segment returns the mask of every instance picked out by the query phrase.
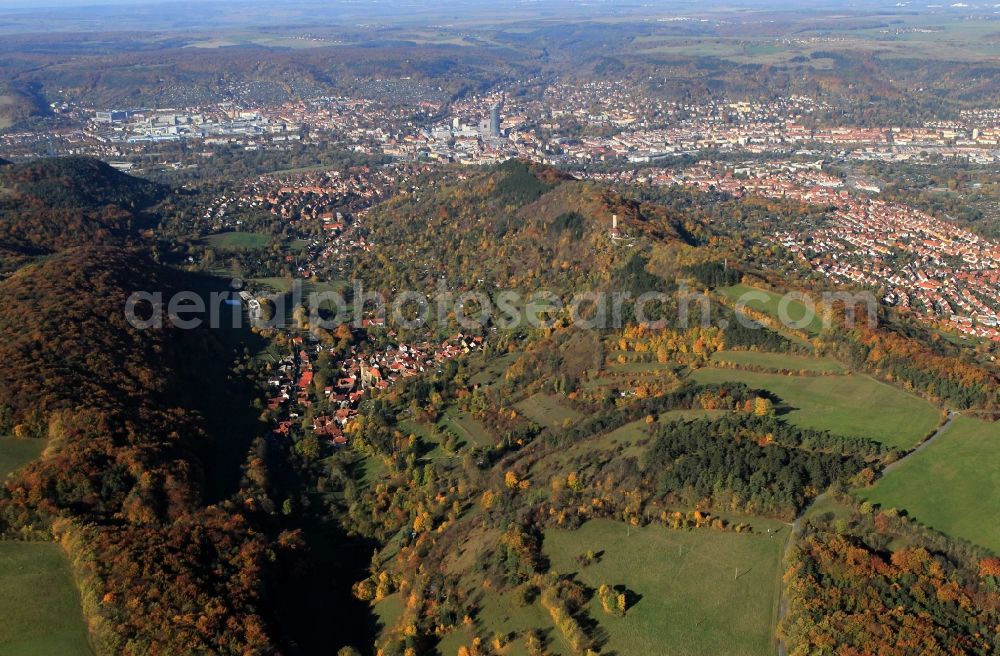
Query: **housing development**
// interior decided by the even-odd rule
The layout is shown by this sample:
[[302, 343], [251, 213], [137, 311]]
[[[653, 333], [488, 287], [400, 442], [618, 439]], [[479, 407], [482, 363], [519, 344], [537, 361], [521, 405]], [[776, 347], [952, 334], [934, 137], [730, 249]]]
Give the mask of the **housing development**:
[[982, 338], [1000, 341], [1000, 289], [1000, 244], [905, 205], [878, 199], [877, 189], [861, 182], [848, 189], [843, 180], [823, 173], [819, 162], [808, 165], [791, 163], [727, 168], [720, 172], [704, 167], [673, 171], [640, 171], [636, 177], [659, 185], [674, 184], [724, 191], [738, 197], [749, 194], [796, 200], [827, 208], [820, 219], [802, 223], [793, 229], [775, 229], [770, 236], [809, 267], [838, 284], [881, 292], [885, 302], [947, 329]]

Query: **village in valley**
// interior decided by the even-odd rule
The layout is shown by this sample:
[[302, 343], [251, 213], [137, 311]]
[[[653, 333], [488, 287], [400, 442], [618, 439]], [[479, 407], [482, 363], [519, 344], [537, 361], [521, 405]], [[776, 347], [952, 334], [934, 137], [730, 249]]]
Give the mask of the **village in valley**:
[[[267, 381], [270, 392], [267, 409], [273, 417], [273, 434], [279, 437], [299, 436], [308, 431], [335, 447], [347, 446], [348, 440], [345, 430], [358, 413], [358, 406], [368, 393], [385, 390], [401, 379], [417, 376], [440, 366], [445, 360], [466, 355], [483, 348], [483, 336], [470, 336], [460, 333], [438, 344], [427, 342], [392, 345], [380, 350], [361, 349], [353, 344], [343, 353], [318, 341], [312, 334], [290, 331], [281, 336], [291, 352], [276, 362]], [[384, 329], [384, 319], [375, 318], [365, 322], [372, 329]]]
[[[267, 400], [266, 412], [274, 437], [300, 439], [306, 432], [337, 448], [348, 444], [347, 428], [357, 415], [360, 403], [370, 395], [386, 389], [402, 379], [416, 376], [439, 367], [442, 362], [483, 349], [484, 336], [457, 332], [441, 340], [424, 339], [406, 342], [387, 324], [384, 314], [372, 309], [350, 325], [346, 321], [330, 331], [313, 329], [304, 318], [304, 309], [300, 304], [290, 313], [283, 312], [292, 288], [331, 291], [338, 285], [328, 281], [347, 276], [351, 256], [374, 248], [363, 227], [370, 207], [407, 187], [408, 181], [428, 170], [426, 166], [399, 163], [381, 167], [359, 166], [345, 171], [325, 170], [257, 177], [243, 181], [219, 195], [208, 195], [199, 218], [185, 228], [204, 235], [221, 252], [239, 259], [229, 264], [244, 272], [256, 272], [268, 275], [248, 278], [239, 296], [253, 326], [269, 339], [272, 347], [265, 351]], [[278, 231], [282, 237], [273, 239], [274, 248], [230, 248], [251, 238], [266, 238], [265, 227]], [[225, 265], [203, 255], [200, 262], [189, 257], [188, 266]], [[293, 322], [272, 321], [276, 305], [283, 317], [290, 314]]]

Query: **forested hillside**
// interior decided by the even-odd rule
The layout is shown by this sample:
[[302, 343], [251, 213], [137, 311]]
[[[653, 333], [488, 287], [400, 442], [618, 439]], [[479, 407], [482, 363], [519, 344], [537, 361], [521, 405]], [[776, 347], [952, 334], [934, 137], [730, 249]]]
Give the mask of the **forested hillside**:
[[8, 269], [31, 256], [47, 254], [84, 243], [108, 244], [133, 236], [135, 231], [149, 226], [155, 219], [143, 213], [164, 196], [166, 190], [160, 185], [126, 175], [95, 159], [75, 157], [31, 161], [0, 167], [0, 268]]
[[934, 653], [993, 654], [999, 645], [997, 625], [1000, 620], [1000, 560], [970, 545], [958, 545], [908, 520], [892, 509], [879, 509], [841, 497], [848, 507], [834, 513], [820, 514], [809, 522], [794, 552], [786, 578], [790, 594], [790, 612], [778, 629], [788, 641], [789, 653], [812, 653], [834, 643], [844, 653], [873, 653], [902, 656], [919, 651]]
[[[709, 372], [721, 383], [699, 384], [699, 372], [717, 367], [766, 371], [773, 361], [792, 389], [803, 376], [834, 392], [860, 395], [883, 384], [845, 370], [868, 372], [893, 385], [891, 393], [935, 421], [940, 412], [904, 390], [911, 390], [936, 403], [987, 409], [994, 402], [989, 369], [949, 358], [912, 338], [895, 322], [847, 329], [839, 307], [832, 325], [814, 332], [786, 328], [764, 310], [743, 308], [757, 328], [741, 326], [726, 290], [809, 283], [806, 279], [770, 280], [756, 268], [777, 256], [764, 244], [755, 247], [753, 264], [741, 256], [749, 237], [722, 228], [736, 219], [764, 219], [777, 208], [799, 211], [789, 204], [744, 203], [712, 193], [637, 194], [642, 200], [626, 199], [600, 184], [571, 180], [525, 163], [512, 162], [457, 180], [432, 179], [374, 210], [364, 224], [377, 250], [356, 255], [357, 272], [386, 292], [410, 288], [431, 293], [440, 278], [460, 289], [552, 290], [564, 296], [583, 290], [670, 293], [661, 309], [667, 326], [653, 330], [626, 313], [624, 326], [589, 330], [572, 325], [565, 314], [545, 328], [484, 326], [486, 353], [442, 366], [362, 403], [359, 417], [346, 429], [370, 474], [358, 478], [352, 458], [339, 453], [314, 465], [318, 479], [344, 481], [344, 489], [327, 492], [331, 515], [351, 531], [381, 545], [369, 575], [354, 588], [387, 622], [377, 644], [384, 653], [500, 653], [515, 640], [533, 654], [549, 647], [562, 653], [600, 653], [622, 644], [633, 650], [643, 631], [653, 632], [669, 645], [695, 644], [664, 637], [695, 616], [644, 617], [664, 596], [618, 570], [616, 580], [595, 579], [588, 568], [604, 571], [601, 552], [549, 547], [552, 532], [577, 530], [591, 536], [601, 521], [619, 521], [646, 535], [682, 530], [738, 535], [743, 549], [757, 540], [783, 545], [785, 527], [829, 490], [866, 486], [904, 452], [896, 445], [845, 431], [826, 399], [799, 398], [775, 385], [735, 383], [724, 368]], [[684, 327], [677, 316], [680, 284], [707, 292], [716, 322]], [[950, 601], [937, 634], [941, 644], [963, 644], [962, 629], [990, 621]], [[911, 600], [897, 610], [900, 626], [918, 625], [923, 611]], [[792, 599], [805, 607], [837, 585], [826, 583]], [[702, 562], [713, 589], [729, 589], [734, 573], [723, 578]], [[880, 411], [860, 400], [850, 411], [876, 422]], [[832, 639], [823, 626], [809, 626], [810, 640]], [[665, 552], [659, 565], [673, 571], [677, 559]], [[535, 620], [505, 620], [513, 607]], [[968, 588], [969, 599], [983, 594], [988, 582]], [[788, 648], [810, 644], [788, 632]], [[388, 613], [397, 598], [406, 605], [401, 614]], [[608, 537], [608, 553], [625, 547]], [[554, 561], [575, 563], [570, 570], [554, 568]], [[809, 624], [794, 604], [795, 621]], [[729, 538], [704, 536], [707, 545]]]
[[[659, 207], [623, 199], [602, 186], [575, 180], [553, 169], [511, 160], [484, 174], [453, 182], [445, 177], [433, 179], [426, 188], [398, 197], [375, 209], [368, 223], [371, 238], [381, 246], [367, 258], [358, 261], [358, 277], [385, 290], [402, 284], [413, 289], [431, 289], [441, 275], [455, 287], [499, 287], [533, 291], [547, 285], [560, 292], [605, 289], [611, 281], [613, 272], [630, 253], [646, 251], [655, 240], [660, 246], [682, 245], [680, 226]], [[612, 215], [618, 215], [620, 229], [630, 237], [617, 246], [611, 238]], [[636, 237], [647, 238], [635, 244]]]
[[[47, 442], [43, 457], [16, 472], [0, 491], [0, 531], [6, 539], [57, 539], [69, 553], [95, 646], [100, 654], [297, 654], [344, 646], [381, 654], [505, 654], [515, 642], [531, 654], [647, 653], [649, 644], [719, 650], [717, 639], [752, 654], [771, 644], [779, 618], [758, 610], [745, 616], [711, 595], [749, 600], [775, 610], [788, 525], [836, 491], [869, 486], [944, 414], [925, 400], [988, 409], [994, 398], [992, 370], [948, 357], [889, 324], [883, 327], [796, 329], [779, 325], [766, 307], [737, 309], [726, 291], [775, 284], [738, 257], [744, 238], [719, 229], [730, 213], [762, 218], [771, 206], [745, 206], [712, 193], [624, 196], [603, 184], [579, 181], [550, 168], [512, 161], [485, 171], [427, 176], [365, 214], [357, 229], [373, 247], [350, 250], [346, 266], [369, 290], [435, 292], [443, 279], [454, 292], [551, 291], [565, 298], [582, 291], [667, 293], [651, 311], [666, 322], [656, 329], [626, 309], [617, 324], [583, 327], [561, 310], [545, 325], [459, 327], [450, 314], [443, 324], [401, 329], [369, 323], [326, 330], [310, 327], [306, 305], [292, 310], [292, 325], [241, 330], [138, 329], [125, 320], [124, 301], [134, 291], [214, 290], [223, 281], [158, 264], [134, 228], [161, 189], [98, 167], [94, 184], [61, 191], [87, 163], [0, 169], [8, 188], [37, 201], [37, 212], [53, 218], [60, 206], [79, 218], [44, 236], [45, 256], [27, 259], [0, 284], [7, 306], [0, 323], [0, 433]], [[993, 566], [985, 551], [914, 531], [895, 514], [868, 509], [844, 526], [811, 522], [793, 554], [781, 635], [792, 651], [830, 642], [833, 631], [814, 603], [842, 614], [842, 626], [863, 626], [867, 619], [848, 610], [859, 603], [892, 612], [900, 635], [987, 654], [984, 633], [996, 614]], [[914, 409], [923, 422], [897, 441], [867, 427], [884, 420], [862, 397], [872, 391]], [[334, 391], [355, 388], [347, 367], [386, 357], [396, 357], [359, 396]], [[714, 321], [684, 324], [678, 310], [691, 289], [701, 292]], [[669, 575], [670, 589], [619, 564], [626, 553]], [[88, 212], [103, 205], [123, 222], [103, 224]], [[618, 530], [651, 546], [637, 556]], [[874, 642], [850, 638], [837, 643], [859, 649]], [[815, 399], [806, 387], [848, 397]], [[915, 584], [904, 596], [892, 586], [896, 579]], [[987, 576], [973, 575], [976, 561], [986, 562]]]
[[51, 530], [68, 550], [82, 591], [85, 611], [100, 653], [169, 653], [216, 651], [223, 644], [230, 653], [271, 653], [275, 647], [259, 604], [270, 545], [240, 508], [227, 504], [206, 506], [207, 480], [231, 476], [213, 455], [225, 434], [209, 434], [205, 394], [225, 413], [230, 408], [224, 386], [239, 390], [239, 385], [226, 377], [231, 353], [218, 336], [206, 331], [139, 330], [125, 322], [124, 301], [136, 289], [157, 289], [167, 293], [193, 282], [139, 254], [112, 247], [71, 248], [37, 265], [29, 265], [0, 284], [9, 305], [0, 322], [0, 348], [7, 366], [3, 368], [0, 401], [3, 429], [26, 439], [47, 439], [47, 452], [6, 484], [0, 497], [0, 530], [9, 537], [46, 535]]

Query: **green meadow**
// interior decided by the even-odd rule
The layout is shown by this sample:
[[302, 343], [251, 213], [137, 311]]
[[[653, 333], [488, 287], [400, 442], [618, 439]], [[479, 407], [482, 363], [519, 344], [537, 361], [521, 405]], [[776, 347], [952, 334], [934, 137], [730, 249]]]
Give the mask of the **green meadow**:
[[21, 439], [13, 437], [0, 437], [0, 481], [13, 472], [39, 457], [45, 445], [45, 441], [40, 439]]
[[713, 354], [711, 358], [713, 362], [730, 364], [738, 366], [750, 366], [764, 369], [798, 371], [821, 373], [842, 373], [844, 369], [843, 365], [834, 359], [826, 357], [822, 358], [791, 354], [754, 351], [721, 351]]
[[1000, 523], [997, 519], [1000, 508], [1000, 424], [958, 416], [949, 428], [926, 447], [891, 469], [871, 488], [856, 491], [860, 497], [887, 508], [905, 509], [909, 515], [924, 524], [947, 534], [979, 544], [1000, 555]]
[[[780, 311], [783, 295], [742, 284], [732, 286], [718, 289], [721, 293], [731, 300], [734, 304], [742, 299], [747, 308], [767, 314], [780, 321]], [[808, 308], [804, 303], [793, 297], [784, 305], [787, 318], [791, 321], [796, 323], [806, 318]], [[801, 329], [815, 336], [823, 330], [823, 319], [821, 313], [817, 310]]]
[[[777, 613], [785, 524], [755, 519], [757, 534], [739, 534], [705, 529], [678, 531], [655, 525], [639, 528], [609, 520], [591, 520], [575, 531], [555, 529], [546, 530], [543, 547], [555, 570], [565, 574], [574, 573], [582, 583], [595, 589], [601, 585], [624, 586], [638, 598], [622, 618], [605, 613], [596, 597], [589, 602], [589, 613], [608, 635], [601, 652], [623, 654], [669, 654], [679, 656], [699, 656], [710, 653], [733, 656], [774, 654], [773, 634]], [[598, 555], [597, 562], [582, 568], [575, 559], [589, 550]], [[765, 532], [764, 527], [779, 531], [772, 536]]]
[[470, 377], [470, 382], [474, 385], [481, 385], [490, 386], [501, 380], [507, 369], [517, 361], [522, 354], [518, 352], [514, 352], [492, 357], [486, 356], [474, 356], [470, 361], [470, 366], [479, 367], [478, 371]]
[[483, 424], [466, 412], [452, 408], [448, 408], [438, 424], [443, 430], [449, 430], [467, 445], [474, 447], [485, 447], [494, 445], [496, 441], [488, 429]]
[[798, 376], [723, 368], [705, 368], [694, 371], [691, 375], [694, 380], [703, 383], [742, 382], [752, 387], [770, 391], [783, 401], [776, 406], [789, 422], [807, 428], [829, 431], [836, 434], [868, 438], [890, 446], [905, 449], [911, 448], [931, 432], [940, 421], [940, 412], [926, 401], [889, 385], [861, 375]]
[[252, 278], [252, 282], [259, 285], [268, 287], [278, 293], [290, 293], [296, 280], [301, 284], [302, 291], [303, 295], [307, 296], [312, 293], [322, 293], [330, 291], [342, 291], [346, 286], [344, 282], [340, 281], [318, 281], [302, 279], [293, 280], [285, 277]]
[[[502, 649], [503, 656], [530, 656], [525, 646], [523, 634], [531, 629], [539, 629], [549, 640], [545, 653], [554, 656], [570, 656], [574, 653], [557, 629], [553, 626], [551, 618], [538, 602], [528, 605], [523, 605], [511, 590], [483, 597], [481, 611], [478, 616], [477, 631], [488, 636], [508, 632], [515, 632], [519, 635]], [[476, 634], [465, 627], [446, 635], [437, 646], [437, 652], [443, 656], [451, 656], [456, 654], [460, 646], [469, 646]]]
[[389, 595], [380, 601], [374, 604], [373, 609], [378, 618], [378, 622], [383, 632], [391, 630], [397, 623], [402, 616], [405, 608], [405, 602], [399, 592]]
[[245, 232], [222, 232], [205, 237], [202, 241], [207, 246], [218, 250], [231, 251], [260, 250], [267, 247], [271, 240], [271, 236], [263, 233]]
[[0, 542], [0, 618], [0, 656], [87, 656], [91, 654], [78, 594], [73, 582], [68, 562], [60, 547], [53, 543]]
[[580, 413], [564, 404], [555, 396], [541, 393], [537, 393], [515, 404], [518, 409], [529, 419], [542, 426], [561, 427], [566, 422], [574, 423], [581, 418]]

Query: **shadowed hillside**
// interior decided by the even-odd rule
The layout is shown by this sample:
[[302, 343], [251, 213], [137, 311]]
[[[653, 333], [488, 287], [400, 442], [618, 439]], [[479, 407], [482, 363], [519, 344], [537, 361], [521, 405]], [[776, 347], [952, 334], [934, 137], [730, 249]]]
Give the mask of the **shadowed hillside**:
[[[269, 543], [243, 509], [227, 502], [206, 507], [204, 498], [231, 496], [238, 486], [238, 472], [225, 496], [216, 491], [222, 477], [232, 477], [230, 466], [217, 458], [220, 442], [231, 438], [220, 424], [242, 432], [243, 444], [229, 443], [226, 449], [240, 461], [254, 432], [254, 414], [246, 421], [248, 390], [228, 373], [232, 356], [222, 334], [206, 330], [138, 329], [126, 322], [124, 300], [136, 289], [170, 292], [199, 284], [188, 275], [157, 265], [143, 254], [114, 247], [88, 246], [63, 251], [37, 264], [26, 266], [0, 284], [7, 306], [0, 321], [0, 355], [8, 364], [0, 375], [0, 429], [26, 439], [47, 439], [44, 457], [26, 466], [0, 491], [0, 534], [41, 537], [53, 532], [69, 553], [94, 641], [100, 653], [179, 653], [190, 650], [209, 652], [225, 642], [236, 653], [274, 653], [274, 644], [258, 600], [264, 593]], [[197, 624], [188, 617], [196, 609]]]
[[84, 243], [108, 244], [131, 237], [137, 229], [145, 227], [153, 221], [143, 213], [164, 196], [166, 189], [159, 185], [126, 175], [97, 160], [79, 157], [40, 160], [6, 166], [0, 169], [0, 267], [7, 269], [30, 256], [47, 254]]

